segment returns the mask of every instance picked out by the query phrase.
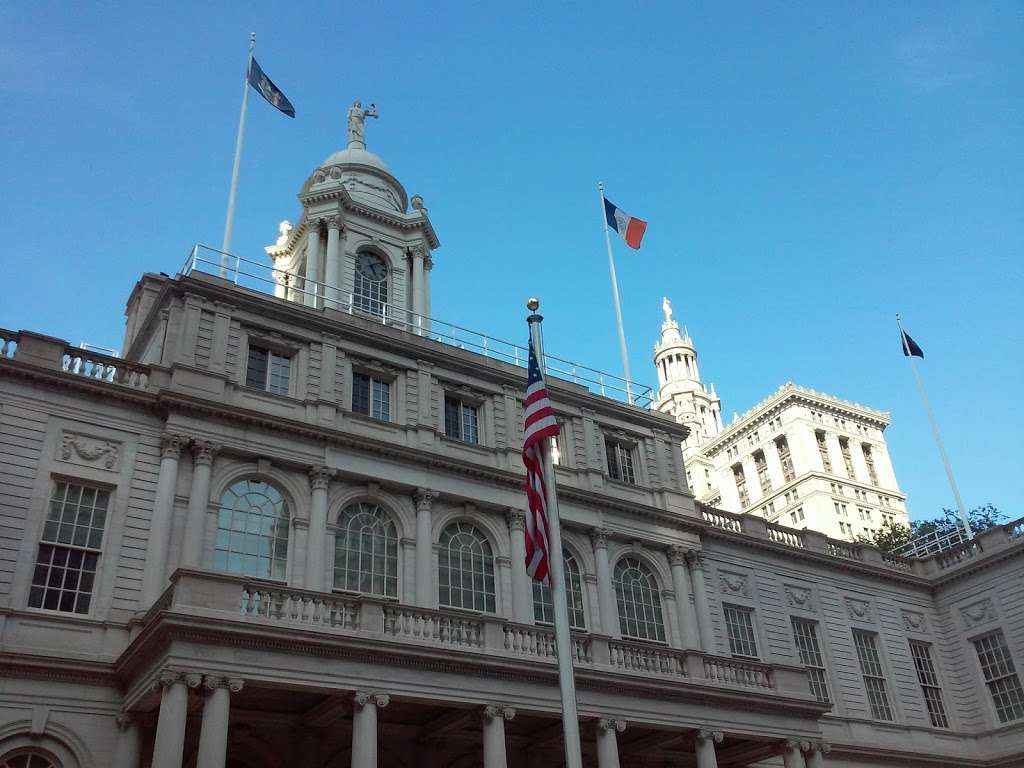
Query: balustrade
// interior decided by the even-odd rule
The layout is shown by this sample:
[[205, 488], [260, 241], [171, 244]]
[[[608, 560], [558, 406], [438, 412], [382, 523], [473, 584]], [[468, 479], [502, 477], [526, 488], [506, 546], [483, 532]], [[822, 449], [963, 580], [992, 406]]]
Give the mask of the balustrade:
[[747, 662], [742, 660], [705, 656], [703, 660], [704, 676], [707, 680], [726, 684], [768, 689], [773, 688], [769, 666], [756, 662]]
[[148, 366], [123, 360], [122, 359], [69, 346], [64, 350], [61, 366], [63, 371], [86, 378], [118, 384], [134, 388], [143, 389], [147, 386], [150, 370]]
[[773, 523], [767, 523], [767, 534], [769, 539], [775, 542], [798, 548], [805, 548], [804, 536], [799, 532], [783, 528]]
[[359, 629], [359, 604], [355, 599], [308, 591], [248, 584], [242, 588], [240, 612], [245, 617], [256, 617], [278, 622], [333, 629], [354, 630]]
[[388, 606], [384, 611], [384, 631], [386, 635], [396, 638], [433, 642], [451, 646], [477, 648], [483, 648], [483, 620], [458, 616], [439, 611], [402, 606]]
[[14, 356], [21, 333], [0, 328], [0, 358], [10, 358]]
[[742, 532], [742, 524], [740, 516], [733, 515], [719, 510], [702, 507], [701, 509], [703, 520], [714, 527], [739, 533]]
[[609, 642], [610, 666], [627, 671], [672, 676], [686, 676], [685, 653], [665, 648], [653, 647], [635, 643]]

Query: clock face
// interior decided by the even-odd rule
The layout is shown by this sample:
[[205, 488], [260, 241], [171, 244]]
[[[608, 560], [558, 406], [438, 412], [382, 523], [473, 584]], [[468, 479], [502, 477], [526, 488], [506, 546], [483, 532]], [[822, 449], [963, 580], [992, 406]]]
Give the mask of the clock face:
[[376, 282], [383, 281], [387, 275], [387, 266], [383, 259], [375, 254], [367, 252], [361, 252], [357, 258], [357, 269], [361, 276], [369, 280]]

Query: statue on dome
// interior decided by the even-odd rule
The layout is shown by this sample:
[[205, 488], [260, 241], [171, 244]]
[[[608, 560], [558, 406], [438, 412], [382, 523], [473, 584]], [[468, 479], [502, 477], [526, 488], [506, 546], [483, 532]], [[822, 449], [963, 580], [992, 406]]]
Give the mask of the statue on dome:
[[368, 109], [363, 110], [360, 99], [356, 99], [348, 112], [347, 118], [348, 134], [348, 146], [358, 148], [365, 149], [365, 118], [380, 118], [374, 103], [370, 104]]
[[667, 296], [663, 298], [663, 310], [665, 317], [665, 321], [667, 325], [673, 322], [673, 311], [669, 300]]

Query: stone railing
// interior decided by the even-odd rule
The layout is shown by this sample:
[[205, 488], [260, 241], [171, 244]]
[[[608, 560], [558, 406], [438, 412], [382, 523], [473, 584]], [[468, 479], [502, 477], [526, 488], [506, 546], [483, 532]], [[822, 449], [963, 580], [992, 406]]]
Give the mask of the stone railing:
[[478, 648], [484, 645], [484, 623], [481, 619], [456, 615], [441, 611], [403, 606], [387, 606], [383, 611], [384, 631], [385, 635], [395, 638], [430, 642], [448, 646]]
[[0, 358], [10, 358], [14, 356], [20, 339], [20, 333], [2, 328], [0, 328]]
[[981, 544], [976, 540], [967, 541], [936, 554], [932, 559], [937, 567], [941, 570], [949, 568], [974, 557], [982, 552]]
[[829, 554], [837, 557], [854, 560], [862, 560], [862, 554], [859, 548], [856, 544], [835, 540], [829, 540], [828, 545]]
[[[504, 649], [510, 654], [521, 657], [557, 660], [557, 652], [553, 630], [547, 628], [520, 624], [508, 623], [503, 626]], [[574, 663], [588, 663], [593, 662], [589, 637], [574, 632], [572, 637]]]
[[356, 600], [324, 593], [251, 583], [242, 586], [240, 610], [241, 616], [259, 618], [273, 622], [294, 625], [335, 629], [354, 630], [359, 628], [359, 606]]
[[703, 520], [714, 527], [739, 533], [743, 531], [742, 522], [742, 515], [737, 515], [719, 510], [702, 506], [701, 511]]
[[131, 362], [103, 354], [68, 346], [63, 354], [61, 367], [65, 372], [93, 379], [140, 389], [147, 387], [149, 376], [149, 366]]
[[769, 539], [775, 542], [784, 544], [798, 548], [805, 548], [804, 538], [800, 532], [784, 528], [773, 523], [767, 523], [767, 534]]
[[1024, 536], [1024, 517], [1023, 517], [1002, 526], [1007, 535], [1008, 539], [1012, 540]]
[[649, 674], [685, 677], [687, 673], [685, 652], [662, 647], [652, 646], [624, 641], [612, 641], [608, 642], [610, 665], [614, 668], [630, 672]]
[[754, 661], [747, 661], [730, 658], [713, 657], [705, 655], [703, 659], [704, 677], [709, 680], [722, 683], [747, 687], [771, 689], [773, 685], [770, 665]]

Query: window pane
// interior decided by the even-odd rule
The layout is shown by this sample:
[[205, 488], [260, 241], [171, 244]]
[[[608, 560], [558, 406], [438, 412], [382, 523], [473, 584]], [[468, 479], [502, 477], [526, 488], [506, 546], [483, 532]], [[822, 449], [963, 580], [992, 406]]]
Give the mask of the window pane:
[[364, 374], [353, 374], [352, 411], [361, 414], [369, 414], [370, 410], [370, 378]]
[[894, 719], [888, 700], [884, 673], [876, 647], [876, 635], [854, 629], [853, 634], [857, 654], [864, 682], [872, 717], [876, 719], [890, 721]]
[[730, 650], [733, 655], [757, 658], [757, 651], [756, 642], [752, 625], [752, 610], [726, 605], [723, 607], [729, 642]]
[[266, 387], [268, 361], [268, 351], [262, 348], [250, 346], [249, 350], [246, 374], [246, 386], [262, 389]]
[[222, 496], [216, 536], [215, 566], [225, 570], [263, 578], [285, 578], [290, 517], [284, 499], [274, 486], [253, 479], [236, 482]]
[[451, 398], [445, 397], [445, 432], [447, 436], [452, 438], [461, 439], [462, 435], [461, 422], [461, 401]]
[[660, 596], [656, 581], [652, 573], [640, 560], [626, 556], [615, 565], [614, 579], [620, 622], [620, 630], [624, 636], [661, 642], [666, 641], [661, 611]]
[[439, 543], [439, 603], [445, 606], [485, 612], [495, 611], [494, 564], [491, 546], [482, 533], [469, 523], [459, 522], [447, 527], [442, 533]]
[[340, 515], [335, 539], [334, 588], [397, 597], [397, 575], [398, 553], [397, 530], [392, 520], [380, 506], [368, 503], [357, 503], [347, 506]]

